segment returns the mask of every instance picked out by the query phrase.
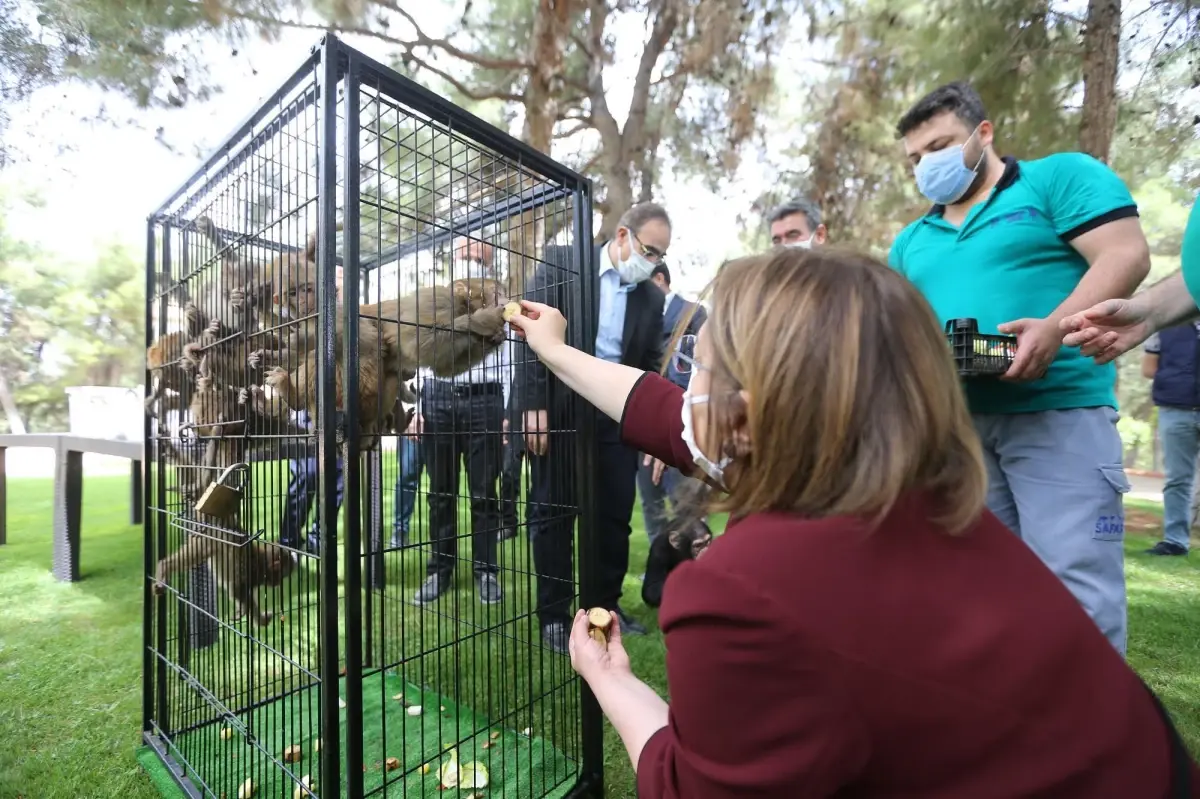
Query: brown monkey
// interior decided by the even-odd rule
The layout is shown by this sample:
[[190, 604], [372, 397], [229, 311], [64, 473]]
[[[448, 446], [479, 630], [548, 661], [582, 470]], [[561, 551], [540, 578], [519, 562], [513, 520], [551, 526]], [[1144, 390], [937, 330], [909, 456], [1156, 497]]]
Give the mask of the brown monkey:
[[412, 378], [419, 367], [429, 368], [436, 376], [449, 377], [462, 372], [483, 360], [505, 340], [504, 307], [509, 301], [499, 281], [483, 278], [470, 278], [456, 281], [450, 286], [434, 286], [396, 300], [361, 307], [360, 314], [373, 317], [383, 330], [384, 340], [396, 349], [400, 360], [399, 373], [404, 381]]
[[[449, 286], [431, 287], [400, 299], [359, 307], [359, 412], [363, 449], [373, 448], [375, 437], [394, 426], [394, 403], [397, 398], [410, 404], [416, 399], [405, 383], [414, 377], [419, 366], [429, 367], [438, 376], [451, 376], [465, 370], [482, 360], [505, 339], [503, 309], [508, 300], [497, 281], [472, 277]], [[276, 395], [292, 408], [305, 408], [315, 419], [317, 356], [303, 335], [295, 335], [289, 343], [304, 350], [299, 356], [284, 347], [278, 354], [300, 362], [291, 372], [276, 365], [266, 376], [264, 389], [250, 389], [256, 411], [264, 415], [279, 412]], [[297, 272], [298, 285], [290, 286], [286, 295], [289, 312], [298, 315], [311, 311], [311, 291], [306, 287], [304, 272]], [[342, 354], [342, 313], [335, 319], [335, 353]], [[342, 397], [342, 369], [340, 364], [334, 376], [338, 406]]]
[[159, 401], [167, 391], [174, 392], [167, 409], [181, 410], [187, 403], [187, 374], [191, 367], [190, 362], [185, 359], [174, 360], [185, 345], [185, 332], [173, 332], [160, 337], [147, 350], [146, 356], [148, 369], [152, 372], [152, 382], [150, 395], [144, 401], [146, 413], [152, 417], [157, 418]]
[[[396, 360], [389, 344], [384, 341], [379, 328], [369, 321], [359, 319], [359, 344], [364, 355], [359, 362], [357, 372], [359, 387], [358, 416], [360, 428], [360, 449], [364, 451], [374, 449], [381, 435], [394, 426], [394, 411], [402, 384], [393, 370]], [[263, 387], [253, 386], [243, 397], [257, 414], [267, 417], [278, 416], [288, 409], [305, 409], [313, 419], [317, 418], [318, 393], [317, 372], [318, 352], [310, 350], [299, 356], [299, 363], [292, 372], [278, 366], [268, 370]], [[339, 358], [334, 376], [336, 404], [339, 409], [344, 405], [344, 371]], [[340, 324], [335, 345], [340, 356], [341, 350]]]
[[217, 531], [210, 528], [203, 533], [192, 532], [185, 543], [171, 555], [161, 559], [157, 565], [153, 590], [156, 595], [164, 593], [167, 581], [173, 574], [188, 570], [206, 561], [210, 562], [215, 580], [234, 603], [236, 608], [235, 620], [239, 620], [249, 613], [257, 625], [264, 626], [270, 622], [273, 614], [260, 609], [256, 590], [263, 586], [279, 586], [295, 570], [296, 556], [277, 545], [256, 541], [246, 542], [244, 532], [224, 529]]

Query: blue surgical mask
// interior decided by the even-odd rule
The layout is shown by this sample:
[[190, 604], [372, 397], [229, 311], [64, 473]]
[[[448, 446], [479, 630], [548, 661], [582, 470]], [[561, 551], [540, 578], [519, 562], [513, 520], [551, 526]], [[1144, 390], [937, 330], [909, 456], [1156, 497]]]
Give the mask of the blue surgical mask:
[[975, 179], [984, 159], [982, 151], [974, 167], [967, 167], [964, 161], [964, 144], [958, 144], [922, 156], [915, 168], [914, 172], [917, 185], [922, 194], [932, 202], [939, 205], [951, 205], [963, 197]]

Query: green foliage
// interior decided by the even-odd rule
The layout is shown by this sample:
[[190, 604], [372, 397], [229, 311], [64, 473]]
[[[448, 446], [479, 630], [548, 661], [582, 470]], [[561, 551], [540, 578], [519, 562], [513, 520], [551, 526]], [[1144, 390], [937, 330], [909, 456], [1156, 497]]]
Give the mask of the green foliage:
[[[95, 262], [81, 267], [53, 264], [41, 250], [12, 236], [4, 227], [5, 204], [0, 196], [0, 374], [28, 432], [66, 430], [67, 385], [137, 385], [142, 378], [144, 343], [143, 267], [137, 254], [116, 246], [98, 251]], [[8, 433], [14, 425], [0, 409], [1, 429]]]

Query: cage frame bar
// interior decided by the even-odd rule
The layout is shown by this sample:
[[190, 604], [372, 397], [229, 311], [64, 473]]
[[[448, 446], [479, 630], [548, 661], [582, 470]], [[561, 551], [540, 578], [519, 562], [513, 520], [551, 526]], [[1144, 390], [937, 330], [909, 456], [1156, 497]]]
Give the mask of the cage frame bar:
[[[362, 568], [361, 461], [358, 409], [359, 405], [359, 381], [351, 372], [351, 366], [359, 364], [359, 280], [343, 275], [343, 391], [345, 452], [343, 459], [344, 508], [344, 531], [345, 631], [343, 639], [346, 668], [346, 729], [347, 795], [352, 799], [361, 799], [364, 790], [363, 773], [349, 765], [363, 761], [362, 610], [363, 577]], [[343, 258], [350, 263], [357, 263], [359, 244], [359, 181], [350, 177], [359, 175], [359, 82], [355, 52], [350, 50], [344, 53], [345, 67], [342, 78], [344, 132], [345, 138], [343, 194]], [[336, 108], [322, 105], [324, 113], [336, 113]], [[321, 223], [329, 222], [322, 214]]]
[[340, 78], [342, 53], [335, 38], [329, 33], [317, 47], [317, 298], [318, 317], [316, 321], [318, 346], [317, 369], [317, 419], [313, 420], [317, 433], [317, 457], [320, 473], [317, 514], [321, 521], [319, 622], [320, 664], [319, 701], [321, 720], [320, 782], [324, 798], [337, 799], [341, 796], [341, 762], [339, 690], [339, 647], [331, 644], [339, 641], [338, 567], [338, 510], [336, 480], [338, 454], [337, 431], [337, 406], [334, 379], [337, 367], [336, 334], [337, 295], [336, 284], [336, 241], [333, 235], [336, 227], [337, 157], [337, 85]]

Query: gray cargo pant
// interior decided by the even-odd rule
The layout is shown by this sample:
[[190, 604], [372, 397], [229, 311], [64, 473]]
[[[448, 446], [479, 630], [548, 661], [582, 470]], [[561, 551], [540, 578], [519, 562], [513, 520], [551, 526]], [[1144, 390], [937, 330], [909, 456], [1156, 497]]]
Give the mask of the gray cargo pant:
[[972, 417], [982, 441], [989, 476], [988, 509], [1021, 538], [1064, 583], [1118, 651], [1125, 655], [1127, 638], [1127, 610], [1123, 552], [1124, 524], [1123, 495], [1131, 489], [1122, 464], [1122, 445], [1116, 428], [1117, 414], [1113, 408], [1099, 407], [1017, 414], [977, 414]]

